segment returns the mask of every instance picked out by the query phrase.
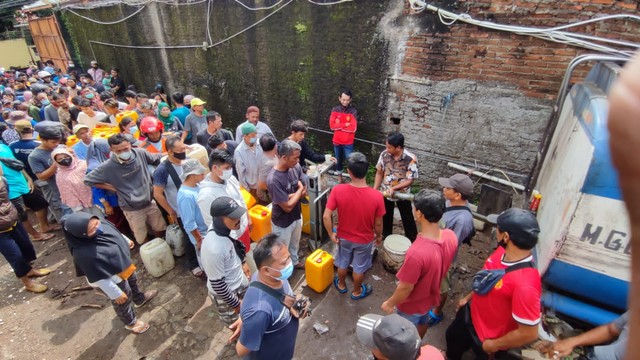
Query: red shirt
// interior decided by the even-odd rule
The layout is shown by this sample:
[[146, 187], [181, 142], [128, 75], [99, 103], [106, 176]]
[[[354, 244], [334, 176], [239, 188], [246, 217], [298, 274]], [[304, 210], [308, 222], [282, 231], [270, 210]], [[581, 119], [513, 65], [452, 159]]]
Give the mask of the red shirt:
[[380, 218], [386, 213], [383, 196], [381, 192], [369, 187], [356, 187], [349, 184], [339, 184], [334, 187], [330, 193], [326, 207], [330, 210], [338, 210], [338, 223], [337, 236], [354, 243], [367, 244], [373, 241], [375, 236], [374, 231], [375, 218]]
[[439, 240], [425, 238], [420, 233], [407, 252], [404, 263], [397, 274], [397, 278], [402, 282], [414, 284], [414, 288], [406, 300], [397, 305], [398, 310], [411, 315], [415, 314], [424, 315], [433, 307], [439, 305], [441, 282], [451, 265], [457, 249], [458, 241], [454, 231], [447, 229], [443, 229]]
[[[541, 316], [540, 298], [541, 294], [541, 280], [538, 270], [534, 268], [526, 268], [508, 273], [501, 279], [489, 293], [483, 296], [473, 293], [471, 303], [472, 322], [480, 340], [499, 338], [512, 331], [517, 329], [519, 323], [532, 326], [539, 323]], [[504, 262], [503, 258], [505, 253], [505, 248], [499, 247], [487, 260], [483, 268], [489, 270], [504, 269], [513, 264]], [[532, 255], [520, 261], [532, 261]]]
[[352, 105], [345, 108], [341, 106], [337, 106], [332, 109], [329, 121], [330, 129], [334, 131], [333, 142], [334, 145], [350, 145], [354, 143], [355, 135], [357, 128], [357, 111]]

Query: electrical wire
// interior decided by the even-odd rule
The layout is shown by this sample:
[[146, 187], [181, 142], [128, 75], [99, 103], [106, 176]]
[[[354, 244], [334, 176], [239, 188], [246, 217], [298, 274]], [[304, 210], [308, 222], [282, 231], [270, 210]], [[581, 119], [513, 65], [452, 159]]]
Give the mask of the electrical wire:
[[146, 8], [146, 4], [133, 13], [119, 20], [108, 22], [98, 21], [84, 16], [79, 14], [71, 9], [67, 9], [65, 10], [81, 18], [94, 23], [102, 25], [112, 25], [117, 24], [123, 22], [136, 15]]
[[238, 3], [245, 8], [252, 11], [267, 10], [268, 10], [277, 6], [278, 5], [284, 1], [282, 0], [281, 0], [274, 4], [270, 6], [262, 7], [252, 8], [248, 6], [241, 1], [239, 0], [234, 0]]
[[342, 3], [354, 1], [352, 0], [342, 0], [336, 1], [329, 3], [321, 3], [311, 0], [306, 0], [309, 2], [313, 4], [318, 5], [327, 6], [334, 5]]
[[211, 5], [213, 0], [209, 0], [207, 6], [207, 12], [206, 27], [206, 31], [207, 43], [210, 44], [213, 42], [211, 35], [210, 23], [211, 13]]

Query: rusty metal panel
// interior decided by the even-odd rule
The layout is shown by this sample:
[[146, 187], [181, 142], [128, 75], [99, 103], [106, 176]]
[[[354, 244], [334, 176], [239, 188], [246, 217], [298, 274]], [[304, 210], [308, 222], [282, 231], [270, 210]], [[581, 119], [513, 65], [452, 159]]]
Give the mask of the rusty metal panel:
[[56, 67], [59, 67], [66, 72], [70, 58], [68, 50], [63, 38], [55, 16], [29, 20], [29, 27], [37, 50], [43, 62], [50, 59], [54, 61]]
[[588, 194], [583, 194], [580, 200], [568, 230], [567, 236], [559, 254], [558, 258], [566, 262], [625, 281], [630, 281], [630, 265], [631, 245], [630, 228], [626, 209], [622, 201]]

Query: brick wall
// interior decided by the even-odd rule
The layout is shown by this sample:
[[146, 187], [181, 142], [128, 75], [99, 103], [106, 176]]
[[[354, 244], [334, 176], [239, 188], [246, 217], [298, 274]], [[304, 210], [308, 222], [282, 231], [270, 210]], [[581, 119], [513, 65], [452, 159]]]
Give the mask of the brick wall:
[[[498, 81], [514, 84], [529, 97], [554, 98], [559, 88], [562, 77], [569, 61], [578, 55], [590, 51], [583, 49], [525, 36], [481, 28], [476, 26], [459, 22], [442, 32], [422, 31], [409, 37], [404, 62], [402, 68], [405, 75], [441, 80], [461, 78], [485, 81]], [[547, 0], [482, 0], [466, 1], [458, 1], [458, 7], [449, 10], [456, 13], [467, 13], [477, 20], [485, 20], [502, 24], [548, 28], [608, 14], [638, 13], [638, 0], [590, 0], [567, 1]], [[577, 32], [613, 39], [636, 42], [640, 39], [640, 22], [627, 20], [609, 20], [570, 29]], [[431, 17], [436, 15], [426, 10], [422, 14], [410, 15]]]
[[[533, 165], [545, 127], [552, 114], [554, 100], [569, 62], [578, 55], [590, 51], [531, 37], [486, 29], [460, 22], [450, 26], [442, 25], [435, 14], [427, 10], [419, 14], [411, 14], [406, 0], [403, 9], [401, 3], [395, 9], [395, 28], [382, 29], [398, 52], [391, 54], [392, 69], [389, 84], [387, 131], [400, 131], [406, 136], [406, 147], [418, 155], [421, 171], [420, 185], [437, 188], [437, 176], [449, 176], [457, 171], [446, 166], [449, 161], [483, 169], [496, 168], [507, 171], [515, 182], [524, 183]], [[637, 0], [614, 1], [610, 0], [569, 1], [547, 0], [444, 0], [438, 3], [454, 13], [468, 13], [476, 20], [489, 20], [495, 23], [548, 28], [607, 14], [638, 13]], [[573, 29], [581, 33], [635, 42], [640, 38], [640, 22], [610, 20]], [[574, 73], [575, 80], [585, 74], [589, 67], [584, 66]], [[400, 119], [400, 124], [394, 124], [390, 118]]]

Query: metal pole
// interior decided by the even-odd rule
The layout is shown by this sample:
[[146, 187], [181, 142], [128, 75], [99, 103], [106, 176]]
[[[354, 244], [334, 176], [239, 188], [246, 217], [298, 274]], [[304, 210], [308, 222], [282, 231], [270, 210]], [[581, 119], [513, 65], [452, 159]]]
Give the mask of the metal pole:
[[[387, 198], [391, 200], [404, 200], [413, 201], [415, 195], [410, 193], [400, 193], [394, 192], [393, 196], [389, 197], [390, 196], [384, 196]], [[484, 222], [488, 222], [490, 223], [485, 215], [480, 214], [471, 210], [472, 214], [474, 218]]]

